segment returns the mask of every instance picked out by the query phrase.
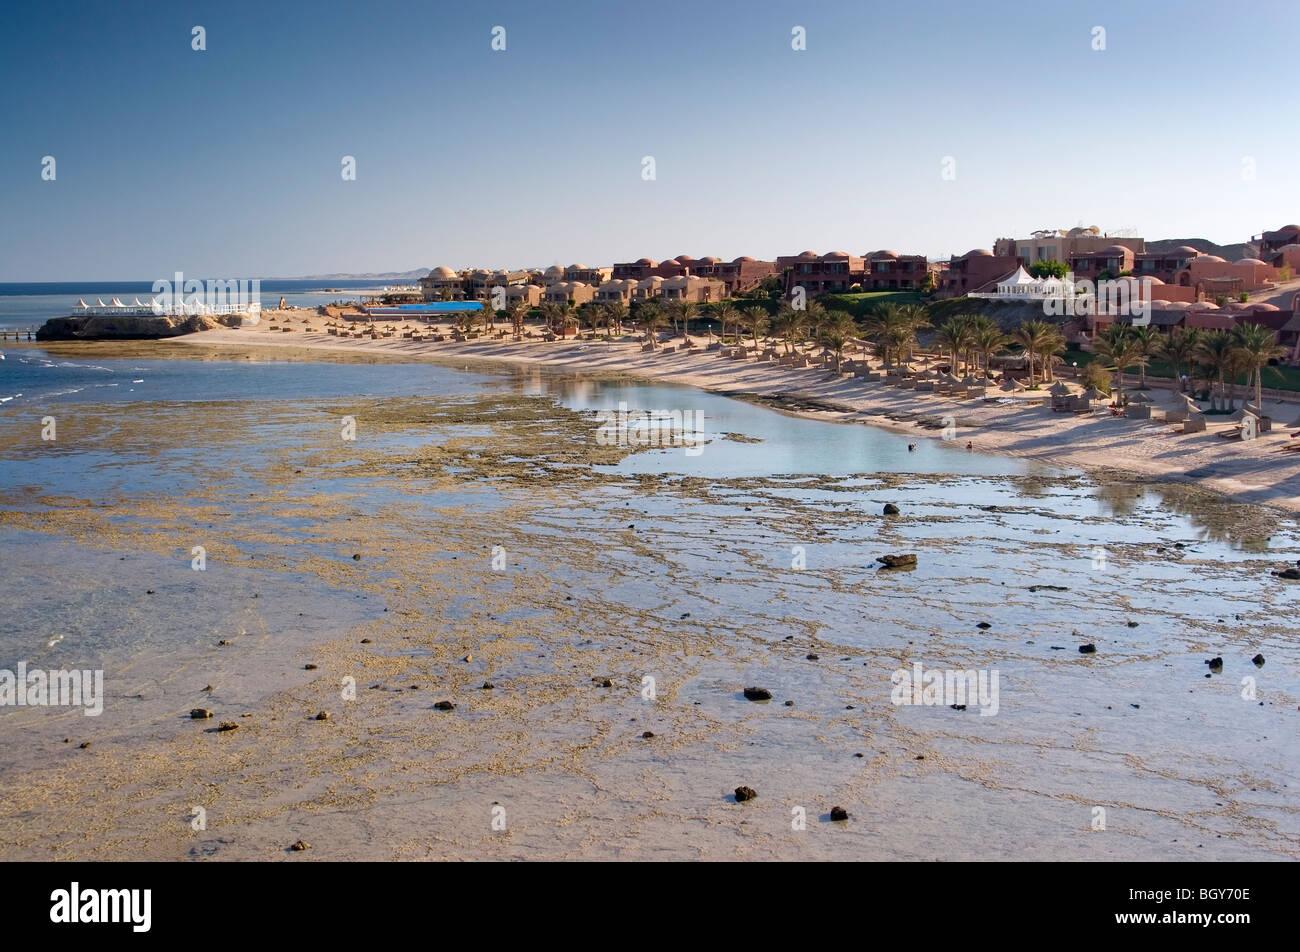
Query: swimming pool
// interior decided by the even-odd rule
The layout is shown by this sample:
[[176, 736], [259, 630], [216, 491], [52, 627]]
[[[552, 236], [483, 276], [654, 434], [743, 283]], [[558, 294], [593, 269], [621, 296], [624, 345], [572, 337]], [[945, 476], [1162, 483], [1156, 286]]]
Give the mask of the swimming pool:
[[434, 313], [439, 314], [481, 310], [484, 306], [482, 302], [466, 301], [451, 301], [449, 302], [423, 302], [396, 306], [363, 308], [366, 314], [373, 315], [402, 315]]

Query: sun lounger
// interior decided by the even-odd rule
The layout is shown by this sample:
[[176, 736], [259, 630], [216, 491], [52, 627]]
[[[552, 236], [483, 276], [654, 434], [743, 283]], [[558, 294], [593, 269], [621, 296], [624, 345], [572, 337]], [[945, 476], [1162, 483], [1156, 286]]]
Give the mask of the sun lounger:
[[1185, 434], [1199, 432], [1206, 432], [1206, 421], [1203, 415], [1190, 416], [1183, 424], [1181, 432]]

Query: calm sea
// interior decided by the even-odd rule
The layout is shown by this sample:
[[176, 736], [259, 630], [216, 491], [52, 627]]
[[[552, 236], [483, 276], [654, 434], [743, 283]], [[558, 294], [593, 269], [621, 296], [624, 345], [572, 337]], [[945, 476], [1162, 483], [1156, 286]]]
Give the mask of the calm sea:
[[[106, 304], [114, 296], [129, 304], [137, 297], [145, 303], [153, 293], [153, 281], [108, 281], [98, 282], [0, 283], [0, 330], [34, 330], [48, 318], [71, 315], [81, 299], [92, 306], [101, 298]], [[370, 292], [380, 290], [386, 282], [351, 280], [328, 281], [279, 280], [261, 280], [260, 293], [263, 306], [274, 307], [282, 296], [292, 306], [313, 307], [332, 302], [356, 300]]]

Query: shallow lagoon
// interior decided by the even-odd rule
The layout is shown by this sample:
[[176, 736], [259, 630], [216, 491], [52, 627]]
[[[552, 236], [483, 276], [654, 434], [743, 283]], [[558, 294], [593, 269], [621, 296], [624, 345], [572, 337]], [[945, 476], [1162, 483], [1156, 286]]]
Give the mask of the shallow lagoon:
[[[1293, 589], [1267, 572], [1300, 557], [1293, 520], [1181, 487], [1055, 472], [946, 445], [862, 426], [806, 420], [740, 401], [668, 387], [506, 371], [471, 375], [432, 366], [169, 361], [154, 377], [195, 383], [204, 399], [50, 396], [45, 404], [0, 409], [0, 560], [10, 584], [0, 587], [0, 662], [106, 668], [111, 703], [99, 723], [53, 710], [0, 711], [0, 730], [21, 730], [27, 745], [6, 745], [7, 766], [38, 770], [71, 730], [94, 731], [108, 770], [139, 770], [138, 751], [180, 745], [202, 778], [210, 752], [183, 717], [204, 681], [221, 682], [211, 705], [246, 712], [258, 743], [243, 770], [287, 772], [304, 792], [266, 820], [255, 794], [233, 792], [245, 837], [220, 855], [249, 858], [318, 811], [321, 784], [339, 768], [297, 766], [296, 705], [340, 707], [300, 662], [318, 656], [330, 677], [354, 668], [380, 683], [418, 679], [458, 696], [457, 720], [425, 726], [426, 710], [385, 691], [360, 699], [347, 748], [377, 775], [369, 800], [322, 823], [331, 842], [382, 858], [414, 816], [437, 827], [450, 855], [477, 855], [479, 833], [455, 817], [484, 796], [518, 804], [519, 833], [493, 856], [910, 856], [918, 829], [972, 858], [1078, 856], [1295, 857], [1300, 669]], [[586, 458], [596, 410], [628, 407], [703, 411], [713, 438], [698, 456], [652, 449], [607, 462]], [[999, 714], [891, 704], [891, 674], [918, 661], [931, 668], [999, 671]], [[0, 800], [0, 832], [21, 812], [42, 814], [14, 855], [43, 855], [60, 830], [59, 808], [10, 788]], [[842, 800], [856, 819], [834, 839], [789, 837], [789, 807], [826, 797]], [[446, 767], [444, 803], [414, 807], [403, 792], [422, 750]], [[69, 419], [57, 447], [39, 445], [32, 417], [49, 412]], [[876, 555], [917, 552], [914, 571], [879, 571]], [[189, 570], [189, 545], [207, 540], [213, 566], [202, 576]], [[726, 792], [745, 781], [762, 792], [743, 815]], [[180, 832], [155, 839], [160, 855], [191, 856]], [[1093, 806], [1107, 806], [1114, 836], [1096, 836], [1090, 826]], [[737, 693], [752, 682], [773, 690], [773, 704], [750, 704]], [[355, 413], [359, 439], [341, 442], [337, 419]], [[639, 690], [647, 674], [661, 686], [651, 714]], [[661, 748], [632, 740], [653, 719]], [[592, 696], [592, 672], [622, 687]], [[509, 555], [504, 572], [488, 566], [496, 546]], [[1225, 669], [1208, 678], [1204, 660], [1219, 654]], [[377, 657], [355, 655], [364, 629]]]

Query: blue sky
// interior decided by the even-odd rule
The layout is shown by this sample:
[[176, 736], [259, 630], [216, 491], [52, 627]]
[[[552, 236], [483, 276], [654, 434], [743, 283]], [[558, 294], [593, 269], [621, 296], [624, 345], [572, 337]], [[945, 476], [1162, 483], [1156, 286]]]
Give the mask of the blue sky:
[[[174, 273], [238, 278], [478, 265], [513, 267], [690, 255], [771, 257], [805, 250], [864, 252], [883, 247], [939, 258], [1041, 228], [1092, 224], [1153, 237], [1204, 237], [1227, 243], [1300, 219], [1292, 81], [1288, 77], [1300, 12], [1286, 3], [982, 3], [766, 2], [293, 3], [47, 3], [8, 6], [1, 22], [0, 281], [152, 279]], [[206, 28], [206, 51], [190, 49], [195, 24]], [[342, 156], [356, 158], [356, 181], [341, 178]], [[506, 51], [489, 48], [496, 25], [506, 27]], [[790, 49], [795, 25], [806, 29], [807, 50]], [[1106, 50], [1091, 49], [1093, 26], [1106, 28]], [[56, 180], [40, 178], [45, 155], [56, 157]], [[656, 180], [640, 176], [645, 155], [655, 157]], [[956, 180], [940, 177], [944, 156], [955, 159]], [[1254, 160], [1255, 179], [1242, 179], [1244, 157]]]

